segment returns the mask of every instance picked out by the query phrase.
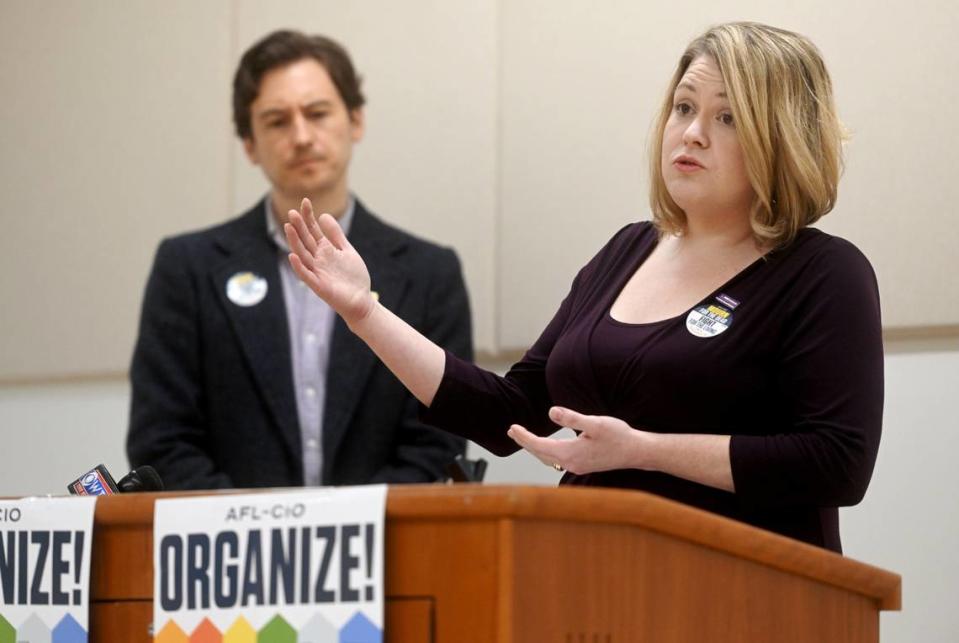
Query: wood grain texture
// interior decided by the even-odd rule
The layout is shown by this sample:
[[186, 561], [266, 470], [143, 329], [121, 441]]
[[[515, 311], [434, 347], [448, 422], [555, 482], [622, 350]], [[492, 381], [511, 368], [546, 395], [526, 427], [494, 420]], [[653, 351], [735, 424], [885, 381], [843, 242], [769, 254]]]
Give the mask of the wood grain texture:
[[435, 639], [435, 601], [429, 597], [408, 597], [391, 599], [388, 595], [385, 602], [384, 629], [387, 634], [386, 639], [389, 643], [432, 643]]
[[131, 601], [95, 601], [91, 604], [90, 615], [90, 643], [152, 643], [153, 639], [151, 629], [153, 604], [151, 599]]
[[515, 575], [518, 619], [514, 620], [515, 640], [655, 641], [659, 643], [697, 643], [703, 641], [843, 641], [849, 643], [878, 641], [878, 611], [869, 599], [741, 558], [634, 527], [610, 525], [598, 530], [585, 523], [524, 521], [517, 522]]

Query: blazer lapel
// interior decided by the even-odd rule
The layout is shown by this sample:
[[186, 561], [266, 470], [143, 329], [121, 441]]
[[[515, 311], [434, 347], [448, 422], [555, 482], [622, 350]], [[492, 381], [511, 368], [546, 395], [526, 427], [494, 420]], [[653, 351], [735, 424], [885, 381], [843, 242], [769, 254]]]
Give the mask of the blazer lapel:
[[[231, 324], [264, 400], [281, 432], [293, 458], [298, 461], [300, 450], [300, 436], [292, 374], [290, 341], [285, 303], [278, 266], [277, 250], [267, 235], [263, 209], [261, 204], [242, 219], [246, 227], [237, 235], [222, 236], [218, 241], [227, 252], [227, 258], [210, 273], [214, 289]], [[229, 280], [242, 273], [252, 273], [267, 282], [266, 296], [256, 304], [244, 306], [232, 301], [226, 292]]]
[[[362, 399], [365, 385], [378, 361], [374, 353], [350, 331], [341, 318], [337, 317], [332, 337], [326, 388], [326, 404], [323, 427], [323, 449], [325, 462], [331, 462]], [[380, 303], [390, 310], [397, 311], [406, 291], [409, 278], [392, 255], [402, 248], [384, 227], [369, 214], [357, 199], [349, 240], [365, 261], [371, 277], [371, 287], [378, 295]], [[325, 465], [323, 469], [325, 479], [332, 468]], [[374, 404], [375, 399], [365, 401]]]

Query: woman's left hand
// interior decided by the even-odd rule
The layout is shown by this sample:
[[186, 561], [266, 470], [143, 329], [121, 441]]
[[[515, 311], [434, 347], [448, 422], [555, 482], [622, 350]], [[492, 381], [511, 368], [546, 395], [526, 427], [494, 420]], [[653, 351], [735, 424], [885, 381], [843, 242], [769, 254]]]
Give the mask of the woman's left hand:
[[622, 420], [608, 416], [584, 415], [563, 407], [550, 408], [549, 417], [555, 423], [579, 432], [575, 439], [561, 439], [538, 437], [517, 423], [511, 426], [507, 434], [518, 444], [548, 466], [578, 474], [629, 468], [644, 468], [644, 463], [648, 462], [653, 434], [635, 429]]

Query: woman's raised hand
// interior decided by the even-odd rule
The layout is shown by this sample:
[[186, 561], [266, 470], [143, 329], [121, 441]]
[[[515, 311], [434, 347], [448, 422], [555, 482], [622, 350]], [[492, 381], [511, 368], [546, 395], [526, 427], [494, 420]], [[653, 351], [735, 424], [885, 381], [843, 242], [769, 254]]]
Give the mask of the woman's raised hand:
[[291, 210], [284, 230], [291, 249], [289, 260], [297, 276], [334, 309], [350, 327], [366, 318], [374, 308], [375, 301], [370, 289], [370, 276], [364, 261], [349, 242], [334, 217], [323, 213], [318, 219], [314, 214], [310, 199], [303, 199], [300, 211]]

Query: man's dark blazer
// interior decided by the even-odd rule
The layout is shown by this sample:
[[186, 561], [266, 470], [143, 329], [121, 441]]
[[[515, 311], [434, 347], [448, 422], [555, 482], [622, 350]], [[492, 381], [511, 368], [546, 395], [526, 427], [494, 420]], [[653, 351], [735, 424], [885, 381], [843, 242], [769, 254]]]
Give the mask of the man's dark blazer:
[[[240, 217], [209, 229], [166, 239], [159, 247], [144, 296], [139, 332], [131, 367], [132, 395], [127, 450], [132, 467], [148, 464], [156, 468], [169, 489], [185, 489], [303, 485], [301, 442], [294, 390], [289, 333], [276, 247], [267, 232], [263, 202]], [[390, 482], [424, 482], [442, 477], [445, 465], [466, 448], [463, 440], [418, 422], [418, 403], [338, 316], [332, 333], [322, 434], [323, 483], [336, 485]], [[377, 219], [357, 199], [349, 239], [366, 262], [380, 302], [442, 347], [470, 360], [472, 356], [469, 304], [456, 253], [416, 238]], [[259, 304], [242, 308], [226, 297], [227, 280], [241, 272], [251, 272], [267, 279], [267, 294]]]

